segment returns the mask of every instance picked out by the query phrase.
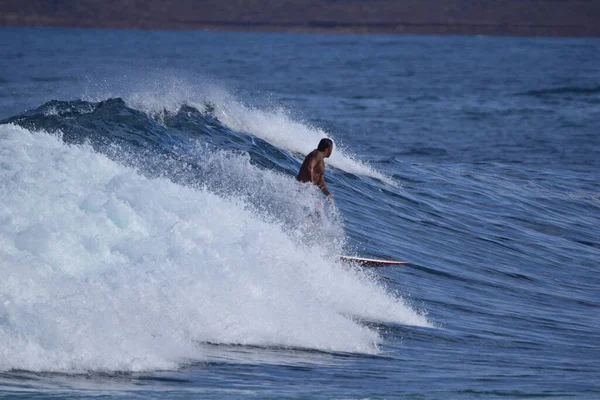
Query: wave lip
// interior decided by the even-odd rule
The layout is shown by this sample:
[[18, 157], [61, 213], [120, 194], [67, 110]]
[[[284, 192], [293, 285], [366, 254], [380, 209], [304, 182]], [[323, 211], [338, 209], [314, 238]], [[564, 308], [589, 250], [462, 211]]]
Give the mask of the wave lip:
[[[119, 142], [137, 146], [150, 142], [162, 144], [175, 144], [183, 138], [212, 138], [218, 146], [234, 146], [244, 141], [252, 145], [256, 137], [283, 152], [287, 158], [302, 162], [304, 156], [316, 148], [321, 138], [330, 137], [335, 141], [334, 153], [325, 163], [352, 174], [374, 178], [391, 186], [398, 186], [392, 178], [378, 171], [352, 154], [331, 135], [320, 129], [292, 119], [284, 109], [264, 110], [246, 106], [221, 91], [214, 91], [198, 100], [189, 94], [180, 98], [174, 94], [167, 96], [164, 102], [150, 94], [137, 93], [122, 97], [110, 97], [101, 101], [49, 101], [36, 109], [4, 120], [3, 123], [14, 123], [30, 129], [43, 129], [47, 131], [61, 131], [67, 141], [77, 143], [89, 140], [95, 143]], [[170, 130], [175, 128], [182, 137], [175, 137]]]
[[291, 152], [298, 153], [303, 156], [314, 150], [322, 138], [328, 137], [334, 140], [334, 151], [331, 156], [326, 162], [337, 168], [353, 174], [375, 178], [389, 185], [394, 185], [394, 181], [389, 177], [377, 171], [367, 164], [359, 160], [348, 152], [344, 147], [337, 144], [334, 137], [320, 129], [309, 126], [292, 120], [283, 109], [268, 111], [250, 108], [234, 101], [228, 101], [223, 103], [217, 103], [215, 114], [221, 121], [232, 129], [247, 132], [259, 137], [280, 148]]
[[0, 222], [0, 273], [10, 279], [0, 280], [0, 370], [21, 369], [36, 371], [74, 372], [91, 370], [114, 371], [147, 370], [176, 368], [189, 359], [204, 360], [208, 357], [197, 342], [281, 346], [344, 352], [376, 353], [382, 340], [377, 331], [360, 323], [360, 319], [429, 326], [427, 320], [380, 286], [376, 280], [361, 271], [348, 269], [331, 259], [326, 248], [314, 243], [302, 243], [283, 229], [281, 222], [261, 218], [241, 198], [218, 196], [206, 189], [195, 189], [160, 178], [148, 179], [129, 167], [114, 162], [85, 145], [67, 145], [56, 136], [11, 125], [0, 125]]
[[152, 87], [151, 90], [139, 90], [122, 96], [129, 106], [160, 119], [167, 112], [173, 114], [177, 113], [183, 107], [190, 106], [198, 110], [206, 110], [208, 105], [212, 115], [219, 121], [234, 131], [248, 133], [269, 143], [283, 150], [304, 156], [317, 147], [319, 141], [324, 137], [329, 137], [336, 142], [335, 151], [327, 161], [331, 165], [347, 172], [377, 179], [391, 186], [396, 185], [392, 178], [374, 169], [368, 164], [358, 159], [331, 135], [321, 129], [301, 121], [294, 120], [286, 110], [282, 108], [262, 109], [246, 105], [222, 88], [214, 86], [196, 87], [182, 80], [170, 79], [167, 86]]

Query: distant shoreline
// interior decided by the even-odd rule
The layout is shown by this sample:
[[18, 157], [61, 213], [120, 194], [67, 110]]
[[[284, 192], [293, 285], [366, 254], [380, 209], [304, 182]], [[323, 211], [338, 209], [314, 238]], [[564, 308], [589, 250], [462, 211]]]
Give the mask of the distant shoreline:
[[459, 0], [287, 0], [283, 3], [279, 0], [181, 0], [166, 4], [161, 0], [148, 0], [142, 5], [126, 0], [106, 0], [99, 2], [88, 0], [56, 0], [44, 2], [33, 0], [4, 0], [0, 6], [0, 26], [56, 27], [126, 29], [286, 32], [366, 34], [432, 34], [549, 37], [600, 37], [600, 0], [487, 0], [483, 1]]
[[532, 37], [599, 38], [600, 34], [590, 34], [574, 27], [562, 27], [558, 28], [551, 26], [504, 26], [487, 24], [473, 25], [450, 25], [419, 23], [402, 23], [391, 26], [373, 24], [369, 25], [344, 25], [322, 26], [318, 24], [312, 25], [281, 25], [256, 23], [252, 24], [220, 23], [187, 25], [183, 24], [146, 24], [135, 26], [116, 24], [97, 25], [93, 24], [71, 24], [58, 21], [45, 22], [29, 21], [22, 23], [7, 22], [0, 18], [0, 27], [64, 28], [97, 29], [142, 30], [208, 31], [219, 32], [258, 32], [340, 34], [390, 34], [399, 35], [406, 34], [484, 36], [513, 36]]

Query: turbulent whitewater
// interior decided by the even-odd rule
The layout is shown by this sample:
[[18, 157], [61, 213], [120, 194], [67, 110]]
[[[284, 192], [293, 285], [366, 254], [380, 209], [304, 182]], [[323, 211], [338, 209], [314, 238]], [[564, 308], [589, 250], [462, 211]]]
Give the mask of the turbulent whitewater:
[[[130, 370], [173, 368], [185, 362], [207, 359], [201, 343], [214, 343], [293, 347], [333, 351], [377, 353], [381, 338], [377, 330], [364, 325], [361, 320], [430, 326], [427, 320], [370, 275], [336, 261], [345, 241], [342, 225], [336, 219], [317, 225], [306, 217], [304, 209], [319, 198], [314, 189], [300, 184], [290, 176], [251, 166], [247, 155], [205, 148], [191, 138], [185, 142], [184, 156], [167, 152], [165, 136], [144, 137], [144, 129], [110, 142], [101, 132], [80, 129], [64, 114], [93, 109], [99, 105], [54, 105], [34, 117], [36, 125], [44, 118], [71, 126], [53, 133], [26, 129], [12, 124], [0, 125], [1, 160], [0, 239], [4, 280], [0, 284], [0, 312], [2, 316], [0, 368], [41, 371]], [[119, 162], [94, 149], [94, 145], [115, 156]], [[184, 147], [182, 139], [172, 135], [167, 139]], [[117, 100], [121, 112], [136, 113]], [[137, 117], [149, 124], [155, 124], [138, 112]]]

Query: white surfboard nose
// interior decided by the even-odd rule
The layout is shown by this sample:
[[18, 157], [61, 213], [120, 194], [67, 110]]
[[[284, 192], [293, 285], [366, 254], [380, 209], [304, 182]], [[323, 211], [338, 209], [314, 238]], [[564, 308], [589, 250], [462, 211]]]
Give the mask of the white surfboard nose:
[[370, 266], [381, 265], [396, 265], [407, 264], [408, 262], [403, 261], [387, 260], [375, 259], [358, 257], [354, 256], [347, 256], [339, 255], [339, 259], [343, 261], [356, 262], [361, 264]]

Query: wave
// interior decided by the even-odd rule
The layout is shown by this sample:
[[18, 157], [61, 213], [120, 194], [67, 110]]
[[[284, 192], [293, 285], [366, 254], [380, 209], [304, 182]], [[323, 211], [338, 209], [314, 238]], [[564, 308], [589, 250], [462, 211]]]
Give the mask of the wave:
[[120, 95], [130, 107], [159, 118], [166, 113], [175, 113], [183, 107], [190, 106], [198, 110], [206, 110], [207, 103], [212, 116], [232, 130], [246, 133], [263, 140], [280, 149], [290, 152], [292, 156], [301, 161], [306, 154], [315, 149], [319, 141], [324, 137], [328, 137], [335, 141], [335, 151], [326, 162], [332, 166], [353, 174], [374, 178], [394, 187], [396, 183], [388, 176], [374, 169], [367, 163], [360, 160], [346, 148], [343, 142], [330, 133], [299, 118], [294, 118], [289, 111], [279, 106], [261, 108], [248, 105], [220, 86], [191, 84], [186, 80], [173, 77], [159, 82], [145, 83], [143, 87], [131, 89], [126, 93]]
[[143, 112], [159, 121], [167, 114], [175, 114], [183, 108], [189, 107], [203, 111], [208, 110], [216, 120], [238, 133], [249, 134], [254, 138], [265, 141], [287, 153], [301, 162], [305, 155], [316, 148], [319, 141], [324, 137], [328, 137], [335, 141], [335, 151], [326, 163], [336, 168], [352, 174], [374, 178], [388, 185], [396, 186], [396, 182], [390, 177], [373, 168], [369, 164], [358, 159], [335, 135], [309, 123], [303, 118], [292, 115], [291, 111], [279, 106], [270, 106], [258, 107], [240, 99], [235, 90], [204, 76], [192, 78], [188, 76], [181, 77], [178, 72], [156, 74], [146, 71], [143, 76], [132, 79], [112, 77], [103, 83], [106, 87], [95, 86], [89, 89], [89, 94], [84, 94], [83, 99], [93, 102], [98, 102], [113, 98], [122, 98], [129, 107]]
[[[310, 194], [299, 191], [300, 184], [280, 174], [250, 165], [247, 156], [201, 146], [197, 153], [204, 156], [194, 165], [223, 166], [207, 168], [215, 177], [200, 179], [196, 185], [180, 184], [175, 177], [145, 172], [95, 151], [93, 135], [82, 143], [66, 143], [62, 137], [8, 123], [0, 126], [0, 274], [5, 277], [0, 282], [0, 372], [13, 369], [68, 372], [153, 370], [175, 368], [190, 360], [209, 360], [210, 356], [199, 343], [277, 346], [348, 352], [377, 353], [382, 338], [376, 329], [365, 325], [360, 320], [431, 326], [425, 317], [411, 309], [402, 298], [389, 292], [375, 277], [359, 269], [351, 269], [335, 260], [344, 240], [305, 240], [301, 226], [294, 230], [274, 212], [259, 209], [260, 200], [276, 203], [277, 196], [291, 198], [284, 208], [301, 210]], [[143, 120], [114, 101], [100, 105], [87, 103], [47, 105], [48, 116], [102, 112], [102, 107], [117, 107], [122, 113], [109, 122], [114, 125], [132, 117], [157, 129], [151, 119]], [[211, 184], [230, 173], [235, 184], [243, 186], [237, 169], [252, 177], [244, 190], [213, 190]], [[267, 192], [252, 195], [252, 185], [261, 182], [265, 186], [275, 181], [280, 193]], [[80, 118], [77, 130], [72, 124], [64, 136], [91, 128]], [[166, 137], [150, 135], [142, 139], [167, 144]], [[306, 231], [315, 231], [304, 217]]]
[[591, 95], [600, 93], [600, 86], [590, 87], [578, 87], [564, 86], [566, 87], [548, 88], [550, 89], [533, 90], [516, 94], [516, 95], [538, 97], [543, 97], [547, 96], [568, 94], [581, 95]]
[[300, 160], [305, 155], [315, 149], [319, 141], [326, 136], [334, 140], [335, 149], [330, 158], [326, 160], [328, 164], [347, 172], [357, 175], [375, 178], [389, 185], [395, 185], [394, 181], [389, 177], [375, 170], [366, 163], [359, 160], [347, 150], [343, 144], [338, 141], [331, 135], [318, 128], [313, 127], [304, 123], [293, 121], [283, 108], [267, 111], [247, 107], [237, 102], [233, 101], [224, 103], [216, 103], [214, 112], [216, 116], [232, 129], [248, 132], [280, 148], [293, 152]]
[[[106, 144], [127, 141], [140, 146], [154, 145], [166, 140], [171, 145], [182, 139], [202, 139], [222, 148], [248, 151], [258, 145], [260, 150], [277, 153], [277, 157], [261, 158], [265, 161], [281, 158], [286, 159], [286, 165], [269, 165], [279, 170], [295, 174], [305, 155], [314, 150], [321, 138], [333, 136], [322, 130], [303, 123], [294, 121], [283, 109], [265, 110], [246, 106], [226, 94], [219, 92], [199, 100], [193, 99], [188, 95], [176, 100], [168, 97], [157, 98], [147, 94], [134, 93], [124, 98], [111, 98], [100, 101], [50, 101], [32, 111], [6, 119], [3, 123], [13, 123], [30, 128], [64, 132], [66, 140], [72, 142], [99, 139]], [[352, 174], [374, 178], [393, 186], [397, 185], [392, 178], [376, 170], [350, 153], [343, 144], [335, 141], [335, 151], [325, 163]]]

